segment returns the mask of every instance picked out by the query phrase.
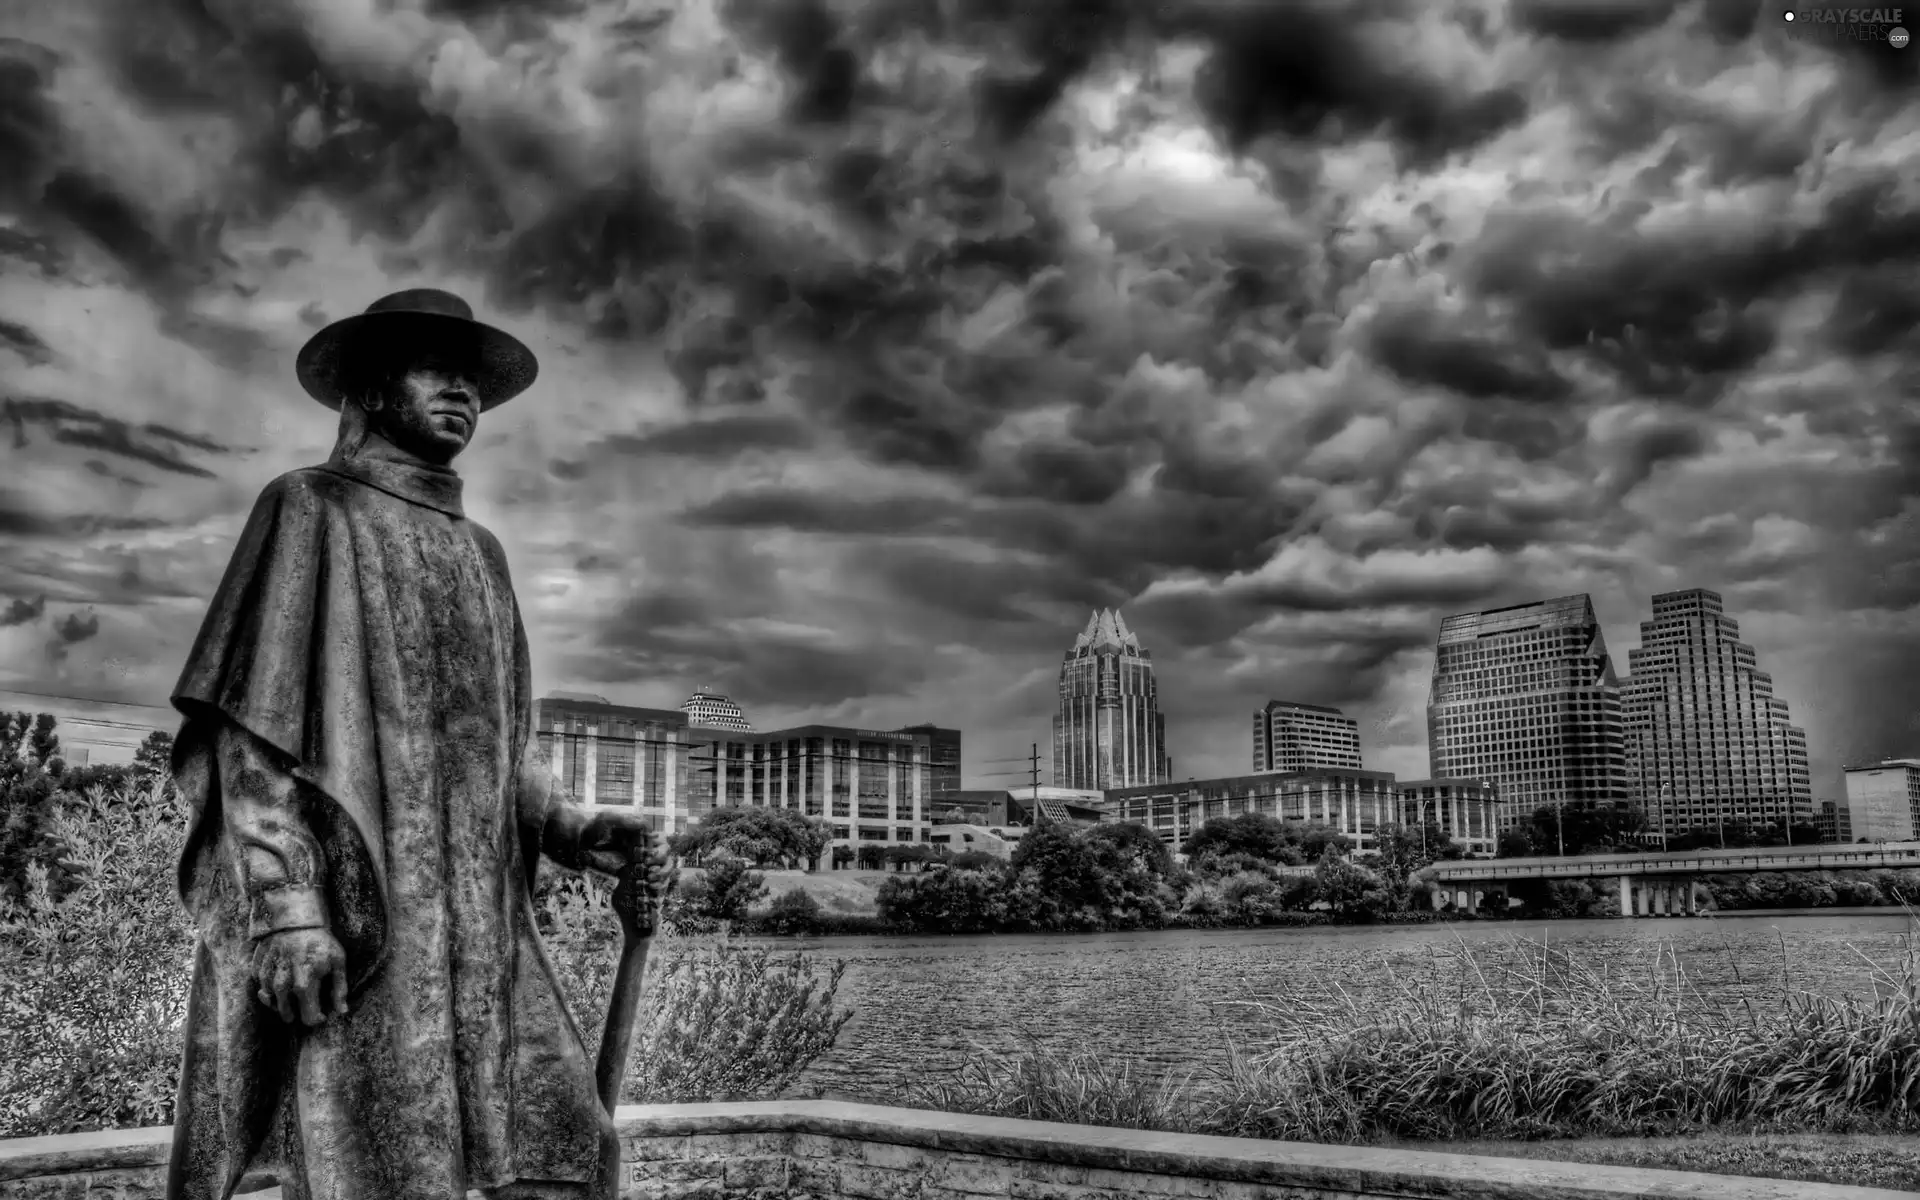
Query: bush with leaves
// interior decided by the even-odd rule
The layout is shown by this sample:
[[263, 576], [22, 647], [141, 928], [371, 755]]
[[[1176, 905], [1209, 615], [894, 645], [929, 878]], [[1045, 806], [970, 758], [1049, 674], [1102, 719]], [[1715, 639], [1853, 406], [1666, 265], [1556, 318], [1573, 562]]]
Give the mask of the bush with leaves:
[[669, 840], [673, 853], [696, 863], [704, 863], [709, 857], [720, 856], [742, 859], [755, 866], [785, 866], [797, 861], [815, 863], [830, 841], [830, 835], [823, 824], [796, 811], [757, 806], [716, 809], [702, 816], [695, 826]]
[[186, 805], [163, 777], [142, 787], [94, 788], [84, 795], [59, 792], [45, 831], [59, 843], [72, 886], [56, 900], [43, 865], [31, 865], [26, 896], [18, 902], [0, 895], [0, 1138], [171, 1123], [192, 954], [192, 929], [176, 895], [175, 868], [187, 821]]
[[897, 876], [884, 880], [875, 899], [880, 920], [887, 927], [902, 931], [968, 934], [989, 932], [1004, 927], [1006, 914], [1002, 883], [997, 874], [938, 865], [916, 876]]
[[760, 916], [758, 926], [766, 932], [778, 935], [794, 935], [816, 932], [822, 924], [822, 909], [817, 899], [803, 889], [793, 888], [775, 897], [765, 913]]
[[[176, 892], [175, 876], [188, 808], [163, 775], [142, 786], [96, 787], [83, 796], [61, 791], [48, 827], [74, 880], [66, 896], [52, 896], [44, 867], [34, 868], [24, 901], [0, 898], [0, 1138], [167, 1124], [172, 1121], [191, 964], [193, 930]], [[729, 1096], [773, 1099], [831, 1045], [850, 1015], [834, 1006], [842, 968], [720, 940], [661, 936], [653, 953], [626, 1096], [634, 1100], [693, 1100]], [[592, 1047], [596, 1047], [619, 950], [618, 924], [608, 906], [610, 884], [544, 870], [535, 908], [565, 995]]]
[[[822, 966], [806, 956], [737, 942], [725, 936], [688, 938], [665, 931], [656, 938], [647, 969], [640, 1022], [622, 1096], [624, 1103], [686, 1103], [728, 1099], [772, 1099], [786, 1091], [814, 1060], [831, 1048], [852, 1013], [835, 1005], [845, 962]], [[591, 1048], [598, 1045], [619, 952], [618, 926], [608, 904], [611, 888], [599, 879], [568, 876], [548, 887], [541, 908], [541, 925], [568, 1004]]]

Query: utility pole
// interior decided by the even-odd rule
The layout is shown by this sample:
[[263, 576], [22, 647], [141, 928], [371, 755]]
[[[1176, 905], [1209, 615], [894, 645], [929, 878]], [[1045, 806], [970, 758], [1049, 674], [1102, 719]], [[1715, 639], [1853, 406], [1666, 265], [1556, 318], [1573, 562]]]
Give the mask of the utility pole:
[[1038, 794], [1040, 770], [1038, 745], [1036, 741], [1032, 746], [1030, 757], [1030, 767], [1032, 791], [1032, 806], [1035, 825], [1040, 823], [1041, 812]]

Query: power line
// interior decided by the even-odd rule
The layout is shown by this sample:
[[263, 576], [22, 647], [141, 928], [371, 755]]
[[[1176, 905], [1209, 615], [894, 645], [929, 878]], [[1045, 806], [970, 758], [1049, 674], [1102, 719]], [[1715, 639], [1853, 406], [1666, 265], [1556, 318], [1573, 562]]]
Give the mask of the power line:
[[174, 713], [173, 709], [166, 705], [152, 705], [100, 699], [16, 688], [0, 688], [0, 693], [29, 696], [47, 699], [58, 699], [81, 703], [111, 705], [122, 707], [150, 709]]

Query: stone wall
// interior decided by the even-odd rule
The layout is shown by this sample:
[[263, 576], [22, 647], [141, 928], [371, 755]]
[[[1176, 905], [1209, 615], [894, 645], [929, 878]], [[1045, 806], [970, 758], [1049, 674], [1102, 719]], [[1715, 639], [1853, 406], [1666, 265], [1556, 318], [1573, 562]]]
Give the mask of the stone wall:
[[[1420, 1152], [1151, 1133], [819, 1101], [624, 1107], [619, 1120], [627, 1152], [621, 1191], [623, 1200], [965, 1200], [1007, 1196], [1017, 1200], [1105, 1200], [1130, 1197], [1206, 1200], [1358, 1200], [1391, 1197], [1510, 1200], [1913, 1200], [1914, 1193], [1796, 1182]], [[0, 1142], [0, 1200], [146, 1200], [161, 1194], [170, 1131], [149, 1129]], [[264, 1178], [243, 1182], [244, 1192], [271, 1185]]]

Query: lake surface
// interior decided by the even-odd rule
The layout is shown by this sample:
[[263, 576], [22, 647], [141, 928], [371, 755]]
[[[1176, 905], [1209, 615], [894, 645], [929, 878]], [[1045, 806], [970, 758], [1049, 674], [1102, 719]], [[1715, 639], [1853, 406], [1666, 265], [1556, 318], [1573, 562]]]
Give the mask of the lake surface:
[[1732, 1006], [1745, 998], [1776, 999], [1783, 968], [1794, 986], [1831, 995], [1872, 996], [1876, 971], [1898, 970], [1913, 926], [1905, 912], [1882, 910], [1811, 915], [1765, 914], [1700, 918], [1484, 923], [1382, 927], [1139, 932], [1096, 935], [810, 939], [802, 945], [816, 957], [848, 962], [838, 998], [856, 1011], [834, 1049], [811, 1067], [792, 1093], [881, 1102], [896, 1098], [907, 1079], [953, 1069], [978, 1046], [1014, 1048], [1026, 1037], [1054, 1044], [1093, 1046], [1161, 1071], [1224, 1063], [1229, 1043], [1256, 1038], [1265, 1025], [1242, 1001], [1297, 1003], [1326, 999], [1338, 989], [1363, 997], [1434, 968], [1436, 959], [1468, 946], [1495, 958], [1518, 958], [1516, 938], [1563, 951], [1614, 976], [1646, 978], [1667, 951], [1704, 995]]

